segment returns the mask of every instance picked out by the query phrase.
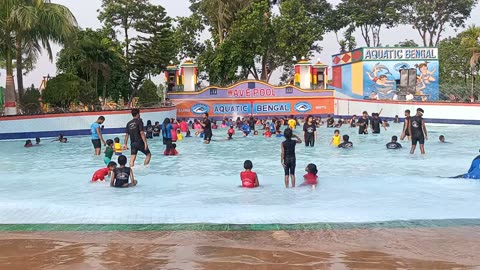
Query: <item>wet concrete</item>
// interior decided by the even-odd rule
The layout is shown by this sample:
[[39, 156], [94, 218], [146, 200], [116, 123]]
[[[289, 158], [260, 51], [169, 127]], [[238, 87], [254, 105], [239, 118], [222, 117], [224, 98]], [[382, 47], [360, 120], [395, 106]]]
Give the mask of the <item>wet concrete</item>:
[[373, 229], [302, 231], [204, 232], [200, 231], [188, 232], [55, 232], [38, 232], [0, 233], [0, 269], [67, 269], [71, 270], [82, 269], [208, 269], [216, 270], [241, 269], [275, 270], [280, 269], [463, 269], [480, 269], [480, 227], [456, 227], [452, 228]]

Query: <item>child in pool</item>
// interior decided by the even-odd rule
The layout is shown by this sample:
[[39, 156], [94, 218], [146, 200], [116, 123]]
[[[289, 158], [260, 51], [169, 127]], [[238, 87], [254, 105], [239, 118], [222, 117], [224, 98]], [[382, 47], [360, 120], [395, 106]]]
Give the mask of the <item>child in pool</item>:
[[351, 148], [353, 147], [353, 143], [349, 141], [349, 135], [343, 135], [343, 142], [337, 146], [339, 147], [337, 148]]
[[[295, 148], [296, 144], [302, 143], [302, 140], [298, 136], [294, 134], [290, 128], [286, 128], [284, 132], [285, 140], [281, 145], [281, 163], [284, 169], [285, 175], [285, 187], [288, 188], [289, 186], [289, 178], [291, 179], [292, 187], [295, 188], [295, 173], [296, 161]], [[295, 140], [292, 139], [295, 138]]]
[[41, 141], [40, 137], [36, 137], [35, 141], [36, 139], [36, 145], [39, 145]]
[[183, 136], [180, 129], [177, 129], [177, 141], [182, 141], [183, 140]]
[[153, 127], [153, 137], [158, 137], [160, 136], [160, 132], [161, 128], [160, 123], [157, 121], [156, 121], [154, 126]]
[[118, 159], [119, 167], [115, 168], [112, 173], [111, 176], [110, 186], [113, 187], [121, 188], [130, 187], [136, 186], [138, 182], [134, 179], [134, 177], [133, 170], [130, 168], [125, 166], [127, 162], [127, 160], [126, 156], [122, 155], [118, 157]]
[[111, 176], [111, 172], [116, 168], [117, 164], [114, 162], [109, 162], [107, 166], [107, 167], [100, 169], [95, 172], [92, 177], [91, 182], [102, 181], [106, 180], [105, 179], [105, 176]]
[[124, 146], [122, 146], [120, 142], [120, 138], [119, 137], [115, 137], [114, 140], [114, 149], [115, 155], [119, 156], [119, 155], [123, 154], [122, 153], [124, 149], [125, 151]]
[[176, 145], [175, 143], [171, 143], [173, 144], [171, 145], [169, 153], [167, 153], [167, 150], [164, 150], [164, 155], [169, 155], [171, 156], [178, 155], [178, 151], [176, 149]]
[[106, 142], [107, 145], [105, 149], [105, 155], [104, 160], [105, 164], [108, 164], [111, 160], [112, 157], [114, 153], [114, 149], [113, 148], [114, 144], [113, 140], [109, 139]]
[[204, 133], [203, 129], [201, 130], [200, 130], [196, 132], [195, 131], [195, 136], [202, 138], [204, 137]]
[[24, 147], [32, 147], [33, 145], [32, 141], [30, 140], [26, 140], [25, 145], [24, 143]]
[[233, 139], [233, 134], [234, 136], [235, 132], [233, 125], [231, 125], [227, 132], [228, 138], [226, 139], [230, 140]]
[[334, 131], [334, 136], [333, 136], [331, 141], [330, 144], [331, 146], [332, 144], [336, 147], [338, 147], [339, 144], [340, 146], [341, 140], [340, 131], [338, 129]]
[[309, 163], [305, 169], [305, 171], [308, 173], [304, 175], [304, 183], [301, 184], [301, 186], [310, 186], [311, 184], [312, 189], [315, 189], [318, 183], [317, 179], [318, 179], [317, 173], [318, 173], [317, 167], [315, 164]]
[[270, 138], [272, 135], [271, 131], [269, 130], [271, 129], [266, 129], [264, 133], [263, 132], [263, 136], [267, 137], [265, 138]]
[[148, 119], [147, 123], [145, 131], [146, 129], [146, 138], [148, 139], [152, 139], [153, 137], [153, 127], [150, 119], [149, 121]]
[[259, 186], [259, 184], [258, 177], [256, 173], [252, 171], [253, 167], [253, 163], [249, 160], [244, 161], [244, 169], [246, 170], [240, 173], [240, 177], [242, 182], [242, 187], [247, 188], [254, 188]]

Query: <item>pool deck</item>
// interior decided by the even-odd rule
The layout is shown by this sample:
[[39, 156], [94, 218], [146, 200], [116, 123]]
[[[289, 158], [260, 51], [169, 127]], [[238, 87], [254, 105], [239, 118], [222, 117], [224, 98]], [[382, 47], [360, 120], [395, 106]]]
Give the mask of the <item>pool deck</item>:
[[404, 228], [335, 229], [308, 231], [299, 230], [289, 231], [284, 230], [274, 231], [146, 231], [128, 232], [110, 231], [106, 232], [96, 231], [0, 232], [0, 269], [179, 269], [259, 269], [263, 270], [290, 269], [480, 269], [480, 259], [478, 252], [480, 245], [480, 226], [459, 226], [453, 227], [434, 228], [430, 227]]

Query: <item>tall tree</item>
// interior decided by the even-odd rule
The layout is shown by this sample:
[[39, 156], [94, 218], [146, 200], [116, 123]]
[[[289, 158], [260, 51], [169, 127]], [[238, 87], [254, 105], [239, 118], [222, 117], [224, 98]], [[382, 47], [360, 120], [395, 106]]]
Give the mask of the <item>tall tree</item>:
[[232, 32], [233, 23], [240, 18], [239, 12], [250, 6], [253, 0], [190, 0], [191, 4], [190, 8], [193, 13], [201, 15], [204, 23], [209, 29], [215, 45], [216, 46], [224, 42], [225, 38]]
[[460, 34], [461, 40], [462, 45], [469, 51], [471, 55], [469, 63], [471, 75], [471, 91], [470, 96], [474, 96], [475, 82], [475, 77], [478, 73], [480, 61], [480, 27], [475, 27], [477, 26], [473, 25], [466, 30]]
[[402, 21], [406, 24], [412, 25], [418, 32], [423, 42], [423, 46], [438, 46], [442, 36], [447, 26], [457, 28], [465, 26], [465, 21], [469, 18], [472, 10], [478, 1], [479, 0], [418, 0], [414, 1], [408, 0], [398, 0], [401, 7]]
[[[98, 10], [99, 14], [98, 18], [104, 25], [107, 28], [118, 30], [122, 32], [124, 45], [124, 56], [126, 60], [126, 67], [127, 77], [130, 78], [130, 69], [129, 64], [131, 60], [131, 48], [130, 48], [132, 41], [131, 33], [135, 30], [136, 24], [140, 21], [146, 18], [146, 14], [144, 12], [150, 5], [149, 0], [102, 0], [102, 8]], [[112, 34], [116, 34], [115, 30]]]
[[380, 46], [381, 37], [380, 33], [383, 27], [388, 28], [396, 26], [400, 21], [400, 12], [396, 2], [389, 0], [364, 0], [360, 1], [356, 0], [343, 0], [337, 7], [338, 17], [348, 18], [341, 21], [348, 23], [345, 25], [345, 27], [351, 24], [355, 25], [356, 28], [360, 28], [361, 33], [367, 46], [370, 47], [376, 47]]

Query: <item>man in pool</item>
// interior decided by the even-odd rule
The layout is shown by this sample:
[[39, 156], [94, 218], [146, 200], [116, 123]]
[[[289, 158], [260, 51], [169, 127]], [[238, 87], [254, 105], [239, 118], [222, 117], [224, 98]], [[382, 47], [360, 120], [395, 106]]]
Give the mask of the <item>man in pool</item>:
[[405, 114], [404, 125], [401, 137], [400, 136], [400, 140], [404, 140], [405, 137], [408, 137], [409, 141], [411, 139], [410, 136], [409, 130], [411, 118], [410, 113], [411, 113], [409, 109], [405, 110]]
[[211, 122], [209, 118], [209, 114], [207, 113], [206, 112], [203, 116], [203, 121], [200, 121], [201, 126], [203, 127], [204, 137], [204, 142], [205, 144], [209, 144], [211, 141], [213, 135], [212, 130], [212, 126]]
[[98, 117], [97, 121], [91, 124], [90, 128], [91, 132], [91, 140], [95, 150], [95, 155], [100, 155], [101, 151], [101, 147], [102, 143], [105, 147], [106, 143], [103, 138], [101, 130], [101, 126], [104, 122], [105, 121], [105, 117], [103, 116], [99, 116], [101, 117]]
[[397, 142], [398, 138], [397, 136], [392, 136], [391, 142], [387, 143], [386, 146], [387, 149], [398, 149], [402, 148], [402, 145], [401, 144]]
[[422, 156], [425, 152], [424, 146], [425, 140], [428, 140], [428, 135], [427, 130], [425, 125], [425, 121], [423, 118], [424, 111], [422, 108], [418, 108], [415, 116], [411, 118], [409, 128], [409, 134], [411, 135], [412, 145], [410, 153], [413, 154], [415, 153], [417, 143], [419, 143]]
[[359, 127], [358, 134], [368, 134], [369, 120], [368, 114], [367, 111], [364, 111], [362, 117], [358, 120], [356, 125]]
[[343, 142], [337, 146], [339, 147], [337, 148], [351, 148], [353, 147], [353, 143], [349, 141], [349, 135], [343, 135]]
[[144, 130], [144, 124], [140, 116], [140, 109], [132, 109], [131, 113], [133, 117], [133, 119], [127, 123], [126, 128], [126, 132], [124, 144], [124, 148], [127, 149], [128, 140], [131, 139], [131, 152], [130, 167], [134, 167], [135, 160], [138, 152], [139, 151], [145, 154], [146, 156], [144, 163], [144, 165], [148, 165], [150, 161], [151, 157], [151, 153], [148, 147], [146, 136]]

